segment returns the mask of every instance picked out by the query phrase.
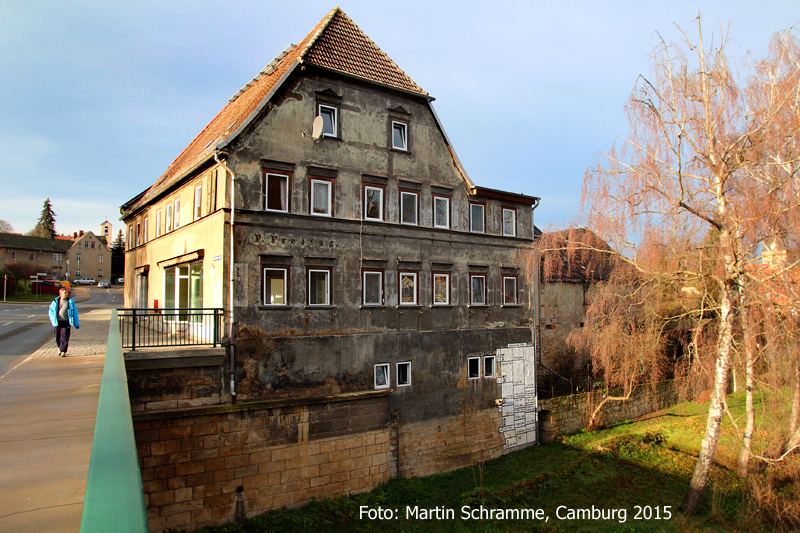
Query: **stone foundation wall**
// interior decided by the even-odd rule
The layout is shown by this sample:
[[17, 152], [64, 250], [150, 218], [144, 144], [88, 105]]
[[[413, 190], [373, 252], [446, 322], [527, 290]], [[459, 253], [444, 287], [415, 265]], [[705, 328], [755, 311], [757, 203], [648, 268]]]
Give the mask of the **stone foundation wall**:
[[[542, 425], [541, 431], [552, 436], [556, 434], [568, 434], [577, 432], [585, 428], [594, 408], [602, 399], [602, 392], [594, 392], [553, 398], [549, 399], [539, 400], [540, 415], [545, 412], [550, 415], [547, 420], [541, 421]], [[678, 395], [673, 380], [658, 383], [653, 391], [650, 387], [638, 387], [627, 402], [609, 402], [604, 406], [600, 421], [604, 425], [614, 424], [627, 420], [631, 420], [678, 403]]]
[[499, 430], [502, 424], [502, 418], [498, 409], [484, 409], [435, 420], [405, 423], [401, 420], [399, 424], [399, 440], [396, 424], [393, 424], [392, 438], [393, 470], [392, 474], [396, 475], [398, 463], [400, 475], [405, 477], [424, 476], [450, 471], [498, 457], [504, 453], [503, 447], [505, 440]]
[[390, 441], [388, 394], [374, 392], [300, 402], [262, 402], [243, 405], [135, 414], [134, 424], [150, 528], [154, 532], [177, 528], [193, 531], [199, 528], [252, 517], [271, 509], [304, 504], [314, 498], [327, 498], [365, 491], [389, 479]]

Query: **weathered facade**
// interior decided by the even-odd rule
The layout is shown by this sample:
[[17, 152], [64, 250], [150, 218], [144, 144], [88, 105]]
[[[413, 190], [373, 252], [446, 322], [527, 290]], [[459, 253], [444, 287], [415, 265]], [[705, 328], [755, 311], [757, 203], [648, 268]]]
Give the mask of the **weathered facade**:
[[[176, 363], [148, 365], [147, 357], [138, 356], [130, 383], [140, 432], [156, 430], [169, 415], [179, 422], [211, 408], [196, 388], [176, 387], [174, 397], [157, 397], [152, 384], [199, 379], [200, 386], [238, 413], [277, 408], [299, 413], [314, 403], [315, 417], [346, 397], [356, 410], [368, 391], [386, 392], [385, 401], [369, 404], [377, 425], [362, 426], [298, 417], [301, 430], [277, 446], [335, 438], [376, 441], [370, 474], [335, 490], [363, 490], [393, 475], [422, 475], [459, 467], [517, 445], [502, 436], [500, 427], [514, 426], [513, 416], [497, 408], [503, 393], [496, 353], [510, 344], [529, 343], [532, 293], [517, 268], [516, 248], [533, 240], [532, 210], [537, 198], [475, 186], [462, 168], [431, 105], [432, 98], [417, 86], [337, 8], [327, 15], [301, 43], [286, 50], [239, 93], [173, 164], [156, 184], [121, 208], [127, 229], [126, 305], [148, 307], [222, 307], [234, 325], [234, 383], [228, 381], [229, 367], [192, 371]], [[216, 486], [214, 497], [227, 495], [213, 519], [231, 519], [237, 485], [248, 513], [328, 495], [323, 489], [331, 482], [315, 469], [297, 475], [320, 488], [310, 492], [297, 483], [291, 497], [272, 498], [282, 483], [271, 484], [269, 499], [242, 470], [241, 485], [228, 480], [229, 493]], [[248, 432], [252, 455], [264, 443]], [[309, 136], [315, 116], [322, 133], [317, 140]], [[186, 462], [205, 461], [204, 453], [184, 455]], [[161, 518], [168, 512], [151, 501], [151, 512]], [[143, 464], [153, 455], [141, 448]], [[210, 385], [220, 375], [223, 389]]]

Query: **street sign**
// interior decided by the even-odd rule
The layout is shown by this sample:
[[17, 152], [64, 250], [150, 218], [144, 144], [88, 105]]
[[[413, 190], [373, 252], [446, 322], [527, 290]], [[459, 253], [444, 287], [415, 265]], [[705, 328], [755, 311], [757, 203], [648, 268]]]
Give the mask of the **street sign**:
[[30, 278], [34, 279], [38, 279], [38, 275], [31, 275]]
[[46, 276], [49, 274], [45, 273], [37, 273], [38, 276]]

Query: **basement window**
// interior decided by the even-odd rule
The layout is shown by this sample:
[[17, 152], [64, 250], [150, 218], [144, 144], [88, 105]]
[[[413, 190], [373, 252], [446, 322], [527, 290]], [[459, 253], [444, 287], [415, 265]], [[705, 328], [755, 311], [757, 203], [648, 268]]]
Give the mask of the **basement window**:
[[390, 371], [390, 367], [389, 363], [383, 363], [374, 365], [374, 389], [384, 389], [389, 388]]

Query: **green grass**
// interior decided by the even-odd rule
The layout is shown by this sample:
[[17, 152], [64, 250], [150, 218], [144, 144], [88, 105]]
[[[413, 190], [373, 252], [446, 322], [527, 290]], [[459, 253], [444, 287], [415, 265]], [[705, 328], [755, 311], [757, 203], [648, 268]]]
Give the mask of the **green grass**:
[[[708, 404], [685, 403], [646, 420], [622, 424], [592, 433], [585, 432], [565, 437], [558, 443], [530, 447], [487, 462], [484, 467], [484, 487], [476, 487], [472, 467], [424, 478], [394, 479], [368, 493], [328, 500], [314, 501], [304, 507], [272, 511], [241, 524], [234, 524], [203, 530], [208, 533], [327, 532], [413, 532], [417, 531], [456, 532], [607, 532], [764, 531], [745, 502], [745, 487], [734, 472], [738, 449], [733, 426], [725, 419], [717, 454], [699, 513], [691, 517], [684, 516], [679, 509], [695, 465], [696, 454], [704, 429]], [[461, 519], [461, 506], [477, 509], [481, 506], [494, 509], [540, 509], [549, 520], [480, 519]], [[453, 509], [455, 519], [422, 520], [406, 517], [406, 508], [416, 506], [421, 509]], [[567, 515], [566, 509], [593, 509], [615, 511], [614, 518], [573, 520], [558, 519]], [[359, 514], [362, 507], [369, 510], [388, 509], [397, 512], [398, 518], [388, 520], [370, 519]], [[744, 413], [744, 395], [732, 395], [729, 400], [731, 410], [736, 418]]]

